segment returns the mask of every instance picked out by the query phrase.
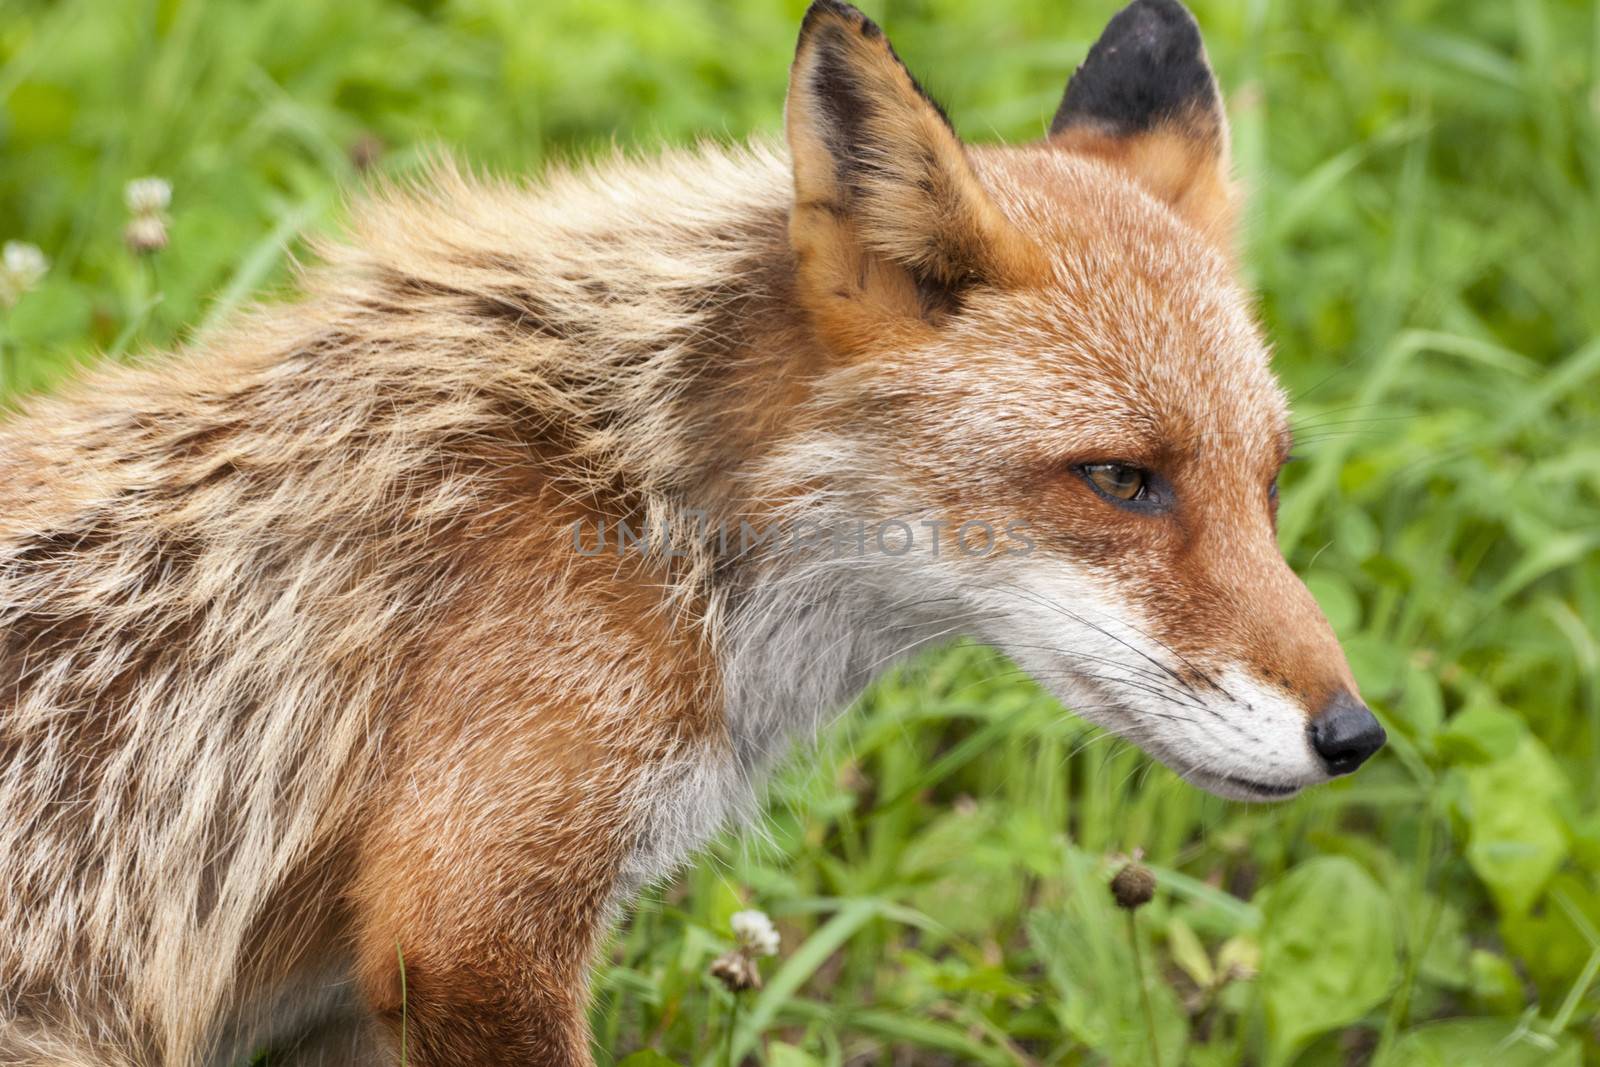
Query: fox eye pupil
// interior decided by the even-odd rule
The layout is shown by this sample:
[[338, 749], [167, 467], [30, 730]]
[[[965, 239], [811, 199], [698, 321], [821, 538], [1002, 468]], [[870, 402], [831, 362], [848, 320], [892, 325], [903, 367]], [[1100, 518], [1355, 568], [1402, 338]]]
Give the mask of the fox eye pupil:
[[1102, 493], [1118, 500], [1131, 501], [1144, 498], [1148, 491], [1148, 474], [1143, 469], [1119, 463], [1087, 464], [1083, 469], [1084, 476]]

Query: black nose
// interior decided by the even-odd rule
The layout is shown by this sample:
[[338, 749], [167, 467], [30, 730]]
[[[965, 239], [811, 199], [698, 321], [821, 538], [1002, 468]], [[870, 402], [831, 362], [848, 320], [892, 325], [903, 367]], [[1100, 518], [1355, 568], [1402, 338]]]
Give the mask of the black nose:
[[1349, 692], [1339, 692], [1313, 720], [1310, 732], [1313, 747], [1325, 763], [1330, 774], [1337, 776], [1351, 773], [1382, 747], [1386, 740], [1386, 733], [1368, 708]]

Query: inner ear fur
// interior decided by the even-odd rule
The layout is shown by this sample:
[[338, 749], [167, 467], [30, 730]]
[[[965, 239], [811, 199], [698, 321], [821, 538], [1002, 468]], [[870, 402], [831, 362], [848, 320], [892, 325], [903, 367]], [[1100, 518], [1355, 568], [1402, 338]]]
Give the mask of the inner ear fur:
[[879, 27], [855, 8], [835, 0], [817, 0], [806, 13], [790, 78], [786, 122], [794, 169], [795, 197], [789, 233], [796, 256], [800, 295], [827, 336], [846, 350], [881, 341], [884, 328], [915, 328], [959, 305], [961, 291], [974, 284], [1006, 285], [1021, 280], [1029, 265], [1027, 242], [1002, 215], [981, 186], [947, 117], [900, 61]]
[[1099, 158], [1123, 170], [1219, 245], [1232, 248], [1238, 200], [1230, 175], [1229, 133], [1223, 104], [1195, 19], [1179, 0], [1135, 0], [1115, 15], [1069, 83], [1050, 127], [1050, 142], [1066, 150]]

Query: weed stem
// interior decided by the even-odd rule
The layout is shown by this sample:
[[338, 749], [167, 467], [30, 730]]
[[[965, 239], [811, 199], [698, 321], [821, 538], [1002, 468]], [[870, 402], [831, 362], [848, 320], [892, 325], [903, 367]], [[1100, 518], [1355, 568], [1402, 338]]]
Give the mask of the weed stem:
[[725, 1035], [723, 1055], [723, 1067], [733, 1067], [734, 1034], [737, 1028], [741, 1003], [741, 996], [734, 992]]
[[1128, 933], [1133, 954], [1136, 975], [1147, 1029], [1152, 1067], [1161, 1067], [1159, 1044], [1153, 1007], [1146, 978], [1140, 942], [1138, 937], [1136, 911], [1127, 910]]

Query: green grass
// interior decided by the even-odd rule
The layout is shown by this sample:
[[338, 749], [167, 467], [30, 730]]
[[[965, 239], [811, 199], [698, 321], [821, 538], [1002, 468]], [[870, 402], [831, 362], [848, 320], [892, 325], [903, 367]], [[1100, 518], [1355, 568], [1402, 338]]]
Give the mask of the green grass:
[[[1105, 893], [1115, 854], [1142, 849], [1161, 885], [1137, 922], [1161, 1064], [1600, 1064], [1600, 40], [1600, 6], [1568, 0], [1218, 0], [1196, 4], [1231, 105], [1238, 170], [1253, 191], [1247, 257], [1299, 420], [1302, 456], [1284, 483], [1283, 545], [1332, 618], [1394, 743], [1362, 774], [1279, 807], [1242, 807], [1205, 797], [1068, 716], [992, 652], [961, 647], [886, 680], [776, 788], [764, 832], [724, 842], [680, 881], [650, 893], [611, 946], [592, 1011], [602, 1059], [649, 1047], [682, 1064], [717, 1065], [733, 1006], [705, 969], [729, 943], [728, 914], [754, 904], [778, 918], [785, 948], [739, 1011], [733, 1046], [766, 1064], [1149, 1064], [1152, 1035], [1124, 922]], [[48, 279], [4, 318], [4, 389], [46, 389], [79, 361], [167, 346], [284, 282], [303, 235], [335, 226], [341, 197], [360, 183], [349, 149], [365, 136], [383, 141], [383, 172], [414, 170], [422, 147], [440, 141], [486, 167], [519, 172], [614, 141], [636, 144], [777, 129], [799, 4], [623, 0], [260, 0], [0, 0], [0, 238], [34, 241], [54, 260]], [[972, 140], [1035, 137], [1112, 4], [1085, 0], [883, 0], [867, 4]], [[173, 182], [172, 246], [152, 261], [135, 261], [122, 246], [122, 183], [151, 172]]]

